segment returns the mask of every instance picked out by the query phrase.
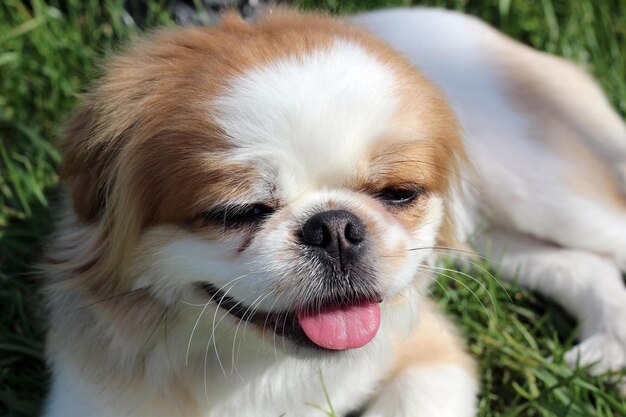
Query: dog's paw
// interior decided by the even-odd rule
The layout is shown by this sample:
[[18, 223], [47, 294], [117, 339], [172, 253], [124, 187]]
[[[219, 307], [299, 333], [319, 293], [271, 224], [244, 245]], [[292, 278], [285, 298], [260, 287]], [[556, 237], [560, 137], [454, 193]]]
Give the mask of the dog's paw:
[[611, 371], [617, 371], [622, 369], [626, 369], [626, 345], [616, 337], [608, 334], [601, 333], [592, 336], [586, 339], [566, 353], [564, 358], [567, 364], [573, 368], [577, 366], [590, 366], [590, 373], [595, 375]]

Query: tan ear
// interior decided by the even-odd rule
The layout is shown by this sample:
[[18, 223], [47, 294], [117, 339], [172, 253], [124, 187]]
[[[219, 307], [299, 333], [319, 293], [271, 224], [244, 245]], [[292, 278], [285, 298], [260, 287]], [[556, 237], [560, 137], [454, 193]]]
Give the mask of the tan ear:
[[67, 126], [64, 139], [61, 145], [63, 153], [63, 160], [61, 166], [61, 179], [68, 185], [73, 207], [80, 220], [87, 223], [95, 222], [103, 211], [106, 203], [104, 171], [109, 159], [102, 150], [92, 147], [95, 125], [94, 112], [86, 106], [79, 109], [72, 117]]

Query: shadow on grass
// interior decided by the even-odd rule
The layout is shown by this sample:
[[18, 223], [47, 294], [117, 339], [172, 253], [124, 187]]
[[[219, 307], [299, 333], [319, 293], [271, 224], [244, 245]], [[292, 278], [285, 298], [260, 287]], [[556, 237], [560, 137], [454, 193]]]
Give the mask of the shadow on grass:
[[[41, 408], [41, 402], [48, 385], [49, 376], [46, 370], [43, 351], [45, 327], [45, 316], [43, 312], [40, 294], [40, 286], [33, 266], [37, 261], [52, 229], [53, 223], [52, 203], [48, 206], [41, 204], [31, 205], [31, 215], [20, 219], [11, 217], [0, 234], [0, 318], [0, 415], [22, 417], [39, 415]], [[46, 192], [47, 201], [55, 202], [60, 194], [56, 188]]]

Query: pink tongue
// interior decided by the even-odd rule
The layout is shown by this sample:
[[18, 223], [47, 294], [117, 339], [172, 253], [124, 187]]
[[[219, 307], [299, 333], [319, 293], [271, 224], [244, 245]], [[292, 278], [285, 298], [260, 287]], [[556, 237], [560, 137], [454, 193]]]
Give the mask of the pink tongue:
[[358, 348], [363, 346], [370, 342], [377, 333], [380, 323], [380, 309], [377, 302], [367, 302], [357, 305], [330, 309], [322, 312], [311, 314], [298, 313], [298, 320], [307, 337], [315, 344], [326, 349], [339, 350]]

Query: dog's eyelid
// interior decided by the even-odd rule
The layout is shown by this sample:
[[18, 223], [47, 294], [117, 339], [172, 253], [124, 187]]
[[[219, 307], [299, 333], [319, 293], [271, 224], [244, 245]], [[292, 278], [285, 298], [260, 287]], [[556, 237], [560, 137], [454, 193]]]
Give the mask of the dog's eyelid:
[[229, 225], [252, 224], [260, 222], [272, 214], [277, 210], [276, 206], [270, 203], [262, 202], [251, 203], [231, 205], [219, 205], [203, 212], [201, 217], [208, 222], [221, 222]]

